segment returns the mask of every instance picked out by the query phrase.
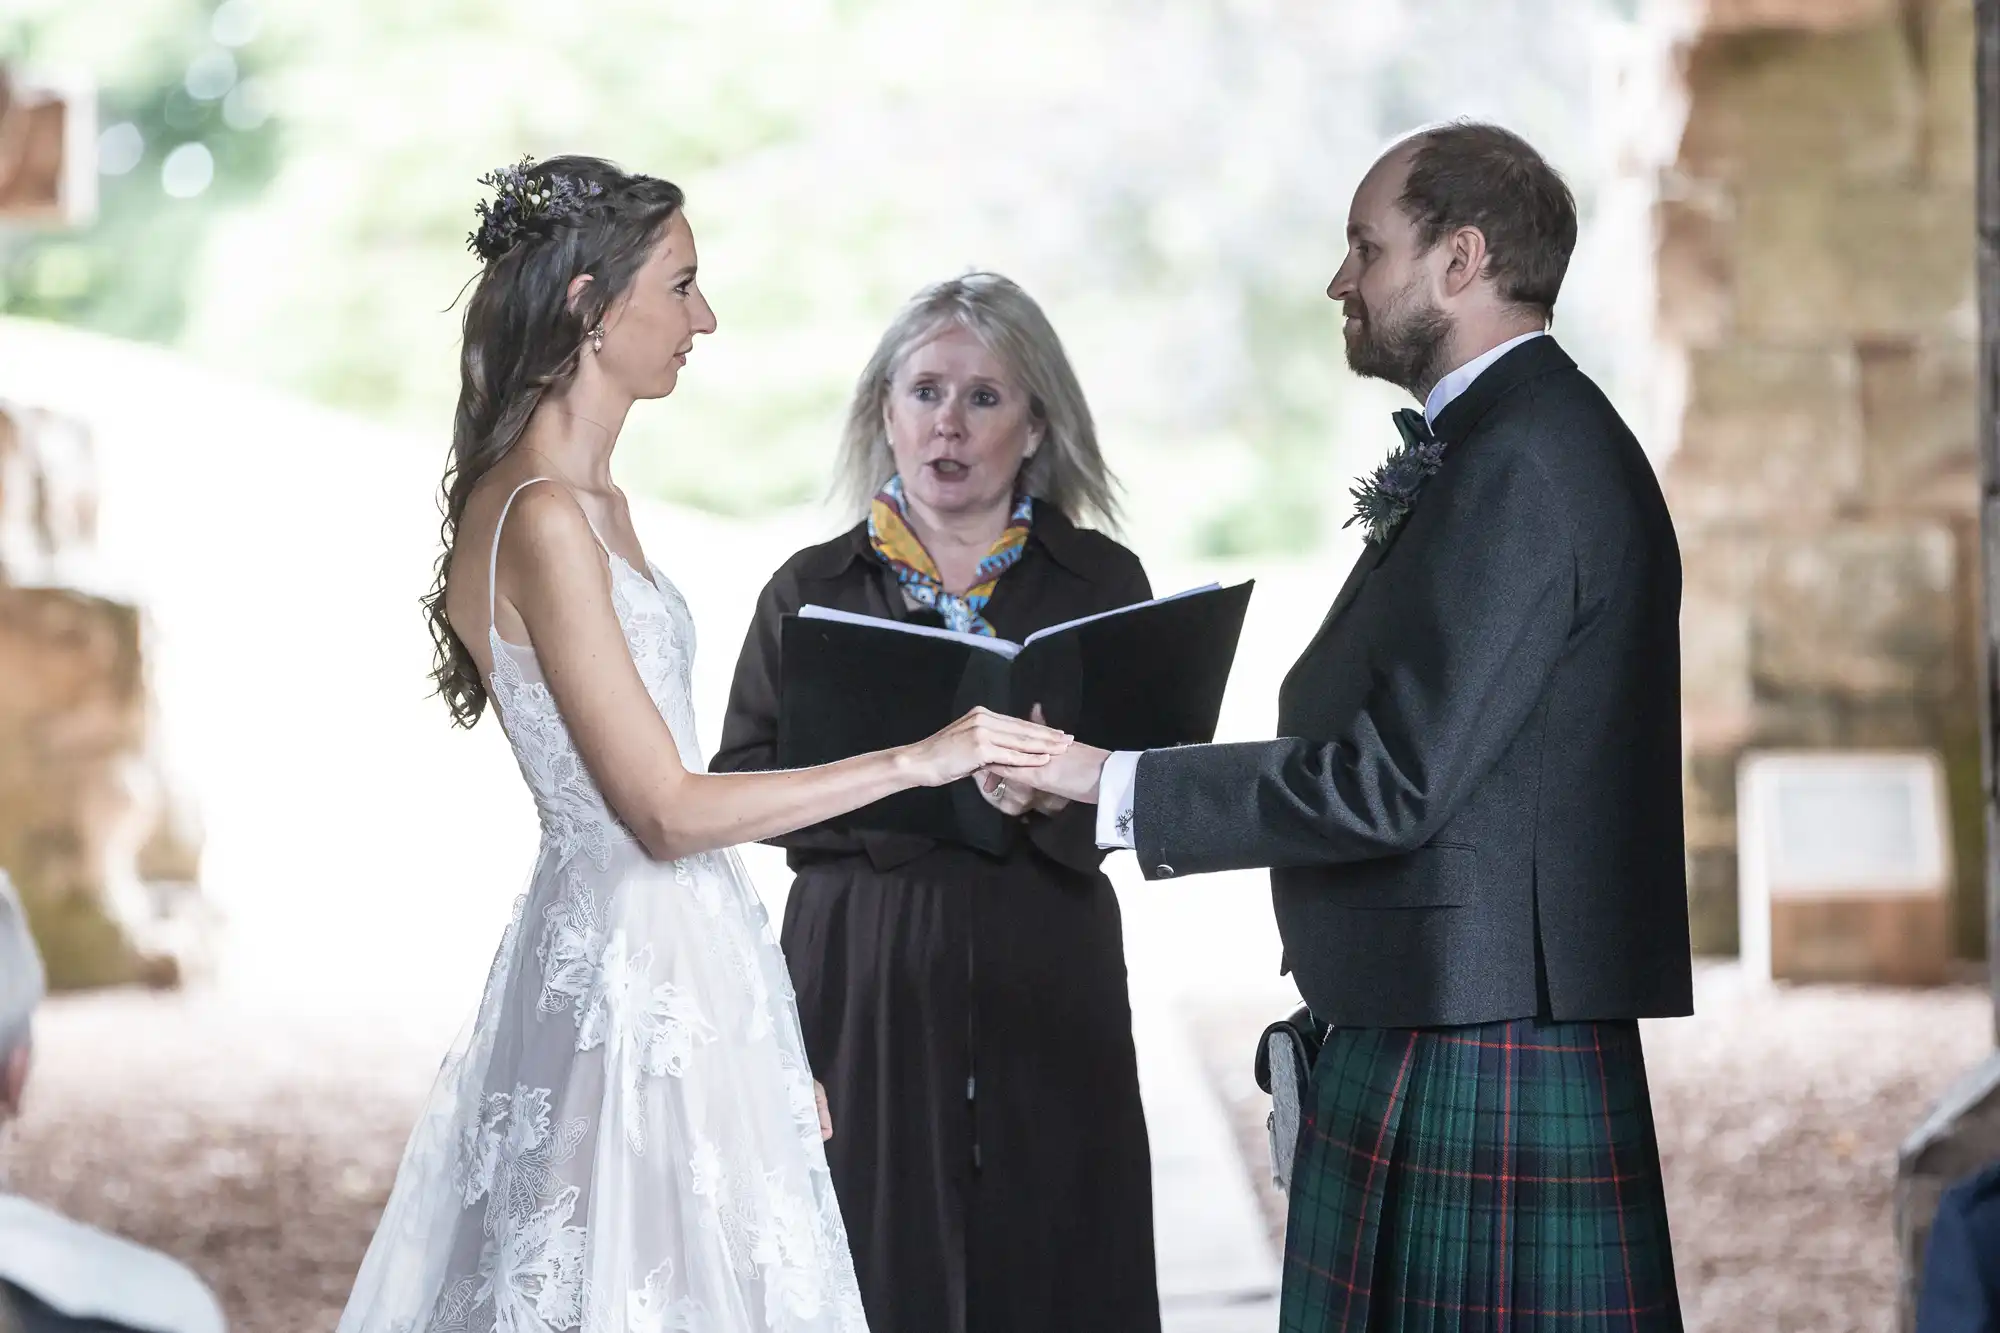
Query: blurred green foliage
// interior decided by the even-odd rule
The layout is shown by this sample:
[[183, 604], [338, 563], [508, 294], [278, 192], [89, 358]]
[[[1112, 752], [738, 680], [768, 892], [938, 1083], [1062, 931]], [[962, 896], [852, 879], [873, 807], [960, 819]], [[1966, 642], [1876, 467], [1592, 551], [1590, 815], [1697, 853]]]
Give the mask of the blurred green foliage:
[[[266, 44], [259, 41], [257, 11], [240, 2], [181, 1], [121, 5], [131, 26], [86, 37], [75, 29], [82, 16], [74, 9], [24, 13], [0, 31], [0, 60], [32, 70], [46, 60], [111, 65], [112, 77], [102, 82], [97, 107], [102, 163], [98, 214], [90, 225], [76, 230], [0, 229], [0, 312], [68, 322], [115, 335], [156, 342], [176, 341], [186, 324], [194, 269], [217, 213], [251, 198], [276, 173], [281, 145], [278, 126], [269, 113]], [[167, 161], [177, 150], [182, 154], [170, 172]]]
[[[1576, 180], [1588, 214], [1607, 161], [1599, 116], [1606, 35], [1631, 22], [1622, 0], [1426, 0], [1391, 6], [1300, 5], [1280, 0], [1014, 0], [1006, 6], [938, 6], [926, 0], [752, 0], [702, 7], [615, 0], [569, 9], [534, 0], [229, 1], [225, 20], [207, 0], [9, 0], [30, 10], [4, 38], [14, 55], [87, 67], [101, 84], [104, 125], [136, 125], [146, 156], [105, 183], [103, 218], [77, 235], [0, 238], [0, 307], [163, 342], [322, 401], [414, 424], [445, 444], [456, 381], [457, 296], [477, 271], [464, 246], [480, 174], [523, 153], [593, 152], [684, 185], [720, 332], [699, 345], [671, 405], [642, 405], [619, 456], [626, 484], [723, 512], [753, 513], [821, 496], [851, 379], [899, 302], [924, 283], [974, 265], [1008, 272], [1043, 301], [1077, 364], [1139, 535], [1212, 555], [1307, 549], [1329, 537], [1350, 509], [1345, 487], [1389, 446], [1390, 389], [1356, 383], [1341, 364], [1338, 315], [1326, 300], [1352, 185], [1388, 137], [1460, 113], [1501, 118], [1535, 139]], [[226, 49], [270, 116], [242, 128], [188, 92], [190, 63]], [[1565, 294], [1565, 328], [1585, 351], [1614, 340], [1623, 292], [1598, 274]], [[214, 155], [215, 182], [194, 199], [174, 199], [161, 188], [163, 153], [197, 139]]]

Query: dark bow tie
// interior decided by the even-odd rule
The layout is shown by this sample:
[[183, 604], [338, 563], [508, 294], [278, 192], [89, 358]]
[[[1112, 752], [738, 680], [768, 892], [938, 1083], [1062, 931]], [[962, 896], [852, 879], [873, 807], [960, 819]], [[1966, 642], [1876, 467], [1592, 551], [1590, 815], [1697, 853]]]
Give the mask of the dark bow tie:
[[1391, 416], [1406, 447], [1412, 450], [1421, 444], [1434, 442], [1436, 438], [1423, 413], [1416, 409], [1397, 409]]

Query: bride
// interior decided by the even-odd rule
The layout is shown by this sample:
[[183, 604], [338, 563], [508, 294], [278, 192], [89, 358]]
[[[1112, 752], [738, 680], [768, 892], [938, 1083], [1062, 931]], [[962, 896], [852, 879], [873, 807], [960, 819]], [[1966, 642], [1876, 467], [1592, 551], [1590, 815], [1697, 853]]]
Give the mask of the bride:
[[1061, 732], [977, 711], [924, 742], [811, 770], [715, 776], [703, 771], [689, 693], [693, 627], [681, 595], [643, 556], [609, 459], [631, 404], [671, 393], [696, 336], [716, 327], [696, 280], [695, 245], [677, 187], [588, 158], [562, 157], [493, 172], [470, 245], [485, 263], [467, 308], [438, 583], [425, 602], [438, 649], [437, 683], [458, 724], [475, 724], [491, 697], [540, 812], [541, 852], [493, 963], [476, 1018], [445, 1061], [339, 1325], [340, 1333], [864, 1330], [864, 1317], [821, 1142], [832, 1126], [805, 1059], [786, 969], [755, 891], [729, 847], [810, 825], [910, 787], [944, 785], [988, 765], [1039, 765], [1069, 743]]

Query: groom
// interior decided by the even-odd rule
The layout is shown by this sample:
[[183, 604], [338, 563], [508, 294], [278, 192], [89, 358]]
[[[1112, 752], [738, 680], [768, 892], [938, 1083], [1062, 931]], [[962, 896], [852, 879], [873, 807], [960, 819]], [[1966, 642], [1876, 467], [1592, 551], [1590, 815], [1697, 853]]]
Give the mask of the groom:
[[1558, 174], [1521, 138], [1493, 126], [1457, 122], [1408, 137], [1372, 166], [1352, 201], [1346, 257], [1327, 290], [1343, 308], [1349, 366], [1407, 389], [1424, 408], [1397, 414], [1405, 445], [1357, 495], [1370, 540], [1279, 695], [1279, 740], [1112, 755], [1077, 744], [1047, 768], [1002, 776], [1099, 806], [1099, 843], [1135, 849], [1148, 879], [1268, 866], [1287, 966], [1327, 1036], [1313, 1074], [1290, 1195], [1281, 1321], [1288, 1333], [1384, 1328], [1677, 1330], [1682, 1327], [1637, 1019], [1692, 1012], [1680, 776], [1677, 540], [1652, 467], [1614, 408], [1546, 331], [1577, 233], [1574, 199]]

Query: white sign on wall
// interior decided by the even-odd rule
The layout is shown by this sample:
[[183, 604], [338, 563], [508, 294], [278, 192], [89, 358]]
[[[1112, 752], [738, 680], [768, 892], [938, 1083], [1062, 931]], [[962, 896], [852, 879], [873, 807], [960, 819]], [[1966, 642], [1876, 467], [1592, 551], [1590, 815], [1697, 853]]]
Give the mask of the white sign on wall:
[[1739, 916], [1743, 962], [1752, 977], [1770, 977], [1772, 914], [1786, 904], [1907, 899], [1935, 904], [1947, 897], [1953, 872], [1944, 772], [1934, 751], [1750, 752], [1741, 761], [1738, 778]]

